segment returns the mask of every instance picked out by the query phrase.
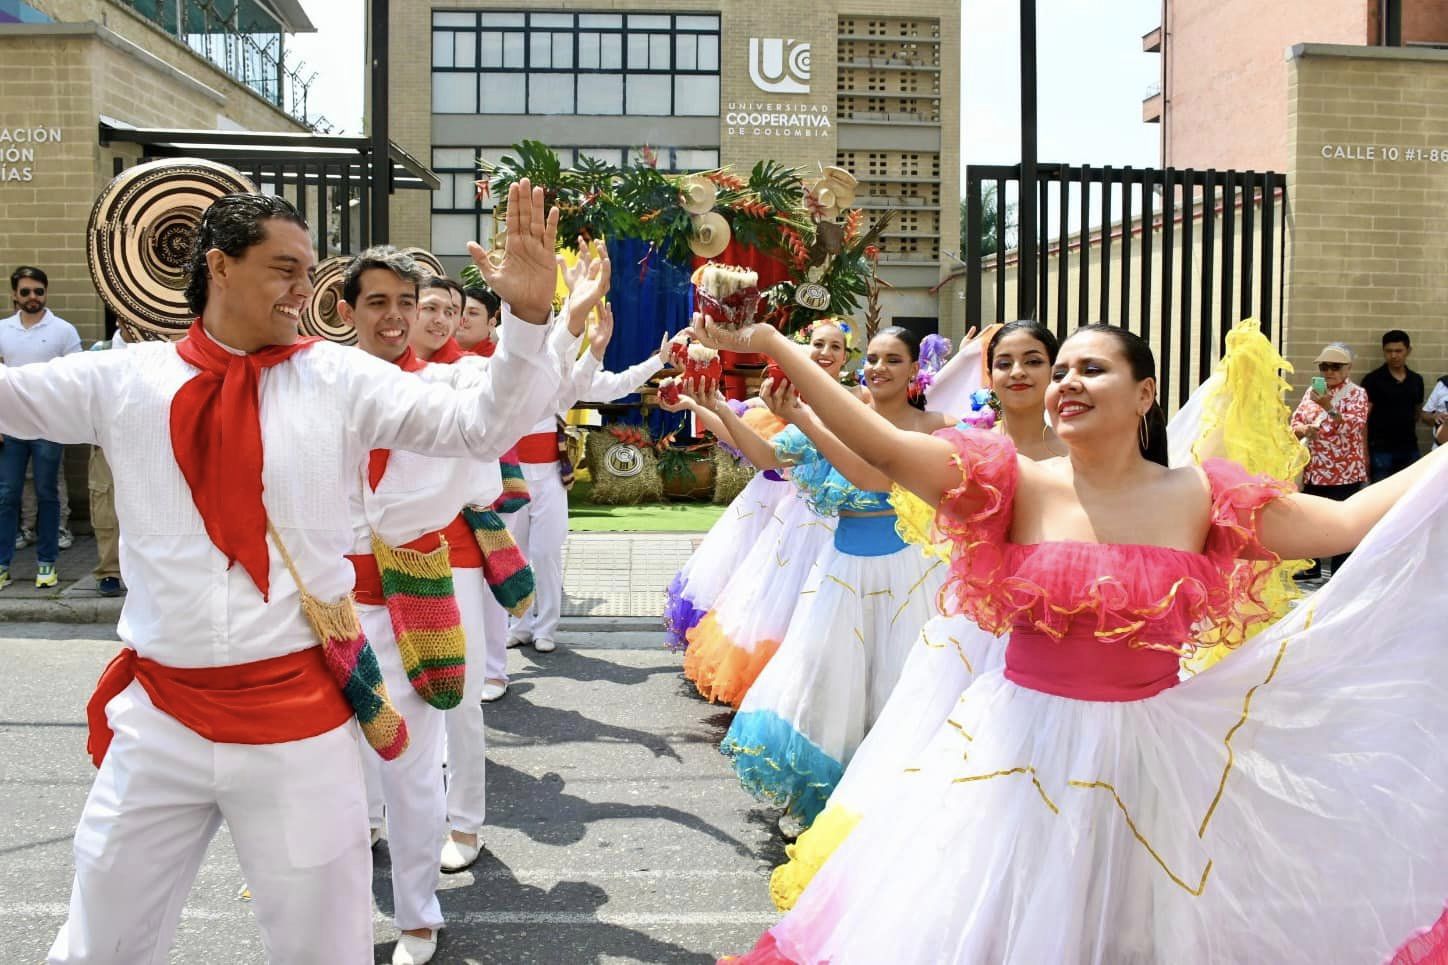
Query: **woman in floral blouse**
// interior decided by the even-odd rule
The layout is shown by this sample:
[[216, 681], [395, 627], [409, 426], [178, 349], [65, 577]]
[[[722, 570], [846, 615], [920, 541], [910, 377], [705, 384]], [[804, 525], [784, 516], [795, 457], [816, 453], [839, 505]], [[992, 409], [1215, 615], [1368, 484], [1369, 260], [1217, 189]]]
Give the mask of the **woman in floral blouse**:
[[[1316, 358], [1319, 372], [1326, 382], [1326, 391], [1320, 394], [1309, 388], [1292, 416], [1291, 426], [1295, 434], [1309, 446], [1310, 460], [1303, 477], [1303, 492], [1322, 496], [1339, 501], [1345, 500], [1362, 487], [1368, 479], [1366, 428], [1370, 406], [1366, 391], [1350, 379], [1353, 354], [1343, 343], [1331, 343]], [[1313, 580], [1321, 575], [1320, 560], [1299, 577]], [[1332, 557], [1332, 572], [1336, 573], [1350, 554]]]

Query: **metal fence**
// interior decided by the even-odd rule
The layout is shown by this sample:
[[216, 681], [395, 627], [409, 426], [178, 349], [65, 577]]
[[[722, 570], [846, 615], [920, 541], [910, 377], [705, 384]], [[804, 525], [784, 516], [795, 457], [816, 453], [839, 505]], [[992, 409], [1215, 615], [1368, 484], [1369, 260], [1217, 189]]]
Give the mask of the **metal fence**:
[[[1280, 345], [1287, 196], [1285, 175], [1272, 172], [1123, 168], [1038, 164], [1035, 225], [1011, 225], [1008, 193], [1022, 190], [1019, 166], [970, 166], [966, 175], [966, 325], [971, 326], [1014, 318], [1033, 318], [1052, 325], [1062, 338], [1074, 327], [1094, 322], [1120, 324], [1149, 340], [1157, 354], [1162, 402], [1174, 410], [1209, 373], [1221, 353], [1227, 331], [1241, 318], [1256, 317], [1267, 336]], [[994, 254], [986, 255], [984, 198], [994, 189]], [[994, 318], [986, 318], [985, 294], [993, 290]], [[1008, 233], [1015, 234], [1015, 250], [1006, 250]], [[1014, 287], [1014, 307], [1008, 304], [1008, 289]]]

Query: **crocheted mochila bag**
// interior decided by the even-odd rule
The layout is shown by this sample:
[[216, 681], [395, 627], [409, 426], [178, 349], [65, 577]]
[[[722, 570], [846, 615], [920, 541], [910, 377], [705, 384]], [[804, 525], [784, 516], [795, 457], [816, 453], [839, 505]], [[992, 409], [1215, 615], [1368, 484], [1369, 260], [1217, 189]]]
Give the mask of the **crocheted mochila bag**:
[[483, 556], [483, 572], [486, 582], [496, 601], [514, 617], [521, 617], [533, 606], [535, 591], [535, 574], [523, 553], [497, 512], [465, 507], [461, 513], [472, 530]]
[[350, 593], [336, 601], [327, 603], [313, 596], [307, 591], [291, 557], [279, 534], [269, 522], [268, 530], [298, 589], [304, 614], [323, 650], [325, 664], [350, 705], [368, 743], [384, 760], [394, 760], [408, 748], [409, 740], [405, 720], [391, 703], [376, 656], [364, 634]]
[[427, 553], [389, 546], [374, 533], [371, 547], [379, 569], [384, 599], [392, 624], [403, 667], [415, 691], [430, 705], [446, 711], [461, 702], [465, 668], [465, 638], [455, 597], [448, 545], [444, 539], [436, 550]]

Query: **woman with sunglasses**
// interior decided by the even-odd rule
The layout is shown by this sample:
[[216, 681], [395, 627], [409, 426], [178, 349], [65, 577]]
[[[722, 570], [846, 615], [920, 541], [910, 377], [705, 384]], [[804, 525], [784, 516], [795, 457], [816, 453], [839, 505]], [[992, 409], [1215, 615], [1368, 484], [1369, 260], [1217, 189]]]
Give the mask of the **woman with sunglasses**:
[[[1316, 360], [1319, 372], [1292, 416], [1291, 424], [1294, 434], [1308, 445], [1310, 460], [1303, 476], [1303, 492], [1339, 501], [1348, 499], [1368, 481], [1367, 419], [1370, 407], [1366, 391], [1351, 381], [1352, 352], [1343, 342], [1326, 345]], [[1298, 577], [1304, 580], [1319, 579], [1323, 574], [1320, 559]], [[1350, 555], [1345, 553], [1331, 557], [1331, 573], [1337, 573]]]

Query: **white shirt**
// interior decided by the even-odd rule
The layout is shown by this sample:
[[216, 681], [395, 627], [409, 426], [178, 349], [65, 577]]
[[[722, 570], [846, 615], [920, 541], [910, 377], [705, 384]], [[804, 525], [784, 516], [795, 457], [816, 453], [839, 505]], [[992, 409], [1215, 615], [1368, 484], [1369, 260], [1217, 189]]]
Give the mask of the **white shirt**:
[[6, 365], [16, 366], [49, 361], [57, 357], [83, 351], [83, 345], [74, 326], [55, 315], [47, 308], [39, 321], [28, 329], [24, 326], [18, 313], [0, 320], [0, 356]]
[[[1436, 381], [1423, 407], [1423, 411], [1427, 413], [1448, 413], [1448, 387], [1440, 381]], [[1433, 445], [1433, 449], [1439, 448], [1439, 444], [1435, 441]]]
[[[169, 343], [148, 342], [117, 352], [80, 353], [44, 364], [0, 369], [0, 432], [104, 447], [114, 470], [116, 513], [124, 536], [120, 552], [122, 575], [130, 590], [117, 629], [122, 640], [141, 655], [175, 667], [225, 666], [281, 656], [317, 643], [301, 612], [298, 592], [274, 545], [270, 545], [270, 602], [265, 602], [242, 565], [230, 566], [210, 541], [175, 458], [169, 435], [169, 409], [176, 391], [197, 373]], [[415, 375], [352, 348], [323, 342], [260, 373], [260, 419], [264, 448], [263, 501], [312, 595], [330, 603], [351, 591], [353, 567], [343, 558], [355, 545], [348, 500], [370, 449], [383, 448], [471, 459], [496, 459], [557, 397], [561, 362], [549, 347], [549, 328], [513, 320], [505, 326], [493, 366], [429, 366], [450, 381], [473, 380], [466, 389], [440, 383], [430, 371]]]
[[[621, 372], [600, 371], [601, 361], [590, 351], [586, 351], [573, 365], [570, 377], [564, 380], [558, 392], [553, 412], [536, 423], [529, 433], [553, 433], [556, 427], [556, 418], [564, 415], [579, 402], [606, 403], [633, 393], [655, 374], [665, 367], [656, 353]], [[521, 466], [525, 480], [536, 480], [558, 476], [554, 463], [535, 463], [523, 462]]]

